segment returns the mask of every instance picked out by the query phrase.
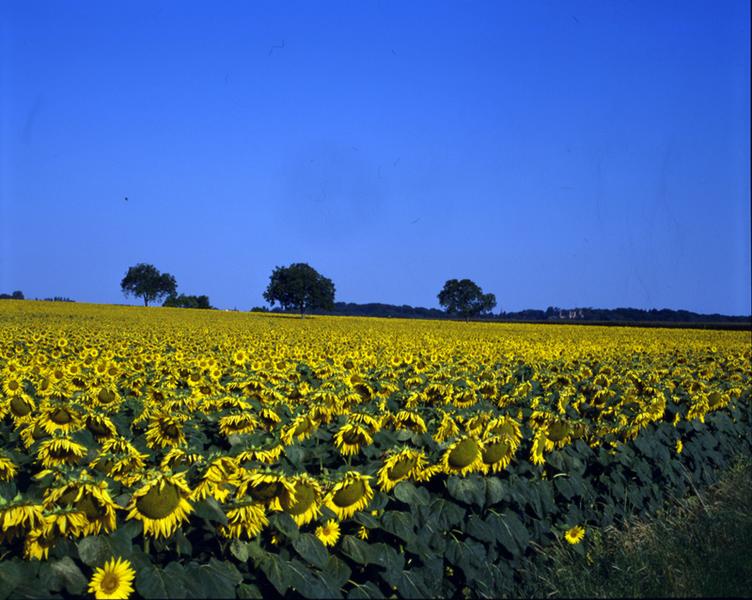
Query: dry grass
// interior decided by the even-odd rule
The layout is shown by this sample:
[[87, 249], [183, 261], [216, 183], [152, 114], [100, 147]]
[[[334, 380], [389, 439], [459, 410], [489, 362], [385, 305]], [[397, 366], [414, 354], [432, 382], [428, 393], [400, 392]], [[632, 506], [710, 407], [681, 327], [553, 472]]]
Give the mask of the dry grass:
[[742, 458], [712, 487], [684, 500], [675, 502], [660, 514], [649, 520], [632, 521], [622, 528], [609, 527], [603, 530], [590, 530], [585, 553], [564, 545], [557, 546], [543, 557], [544, 566], [535, 567], [535, 596], [556, 597], [752, 597], [752, 511], [749, 506], [752, 495], [752, 459]]

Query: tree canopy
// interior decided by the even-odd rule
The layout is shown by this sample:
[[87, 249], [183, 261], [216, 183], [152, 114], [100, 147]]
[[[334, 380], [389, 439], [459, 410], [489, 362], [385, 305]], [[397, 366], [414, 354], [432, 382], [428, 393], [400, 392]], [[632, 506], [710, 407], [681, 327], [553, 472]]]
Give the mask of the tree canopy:
[[332, 281], [320, 274], [306, 263], [294, 263], [287, 267], [276, 267], [270, 277], [270, 282], [262, 297], [272, 306], [276, 302], [280, 304], [284, 310], [297, 310], [302, 315], [307, 311], [319, 309], [328, 310], [333, 307], [335, 292], [335, 287]]
[[188, 308], [203, 309], [211, 309], [211, 307], [208, 295], [189, 295], [181, 294], [177, 295], [173, 294], [167, 297], [163, 304], [164, 307]]
[[145, 307], [151, 301], [155, 301], [163, 297], [176, 294], [177, 285], [175, 277], [168, 273], [161, 273], [152, 265], [144, 263], [140, 263], [129, 268], [121, 283], [121, 288], [124, 294], [143, 298]]
[[438, 296], [439, 304], [444, 307], [448, 313], [457, 315], [467, 319], [472, 316], [490, 312], [496, 305], [495, 295], [490, 293], [484, 294], [481, 288], [475, 283], [468, 279], [452, 279], [447, 281]]

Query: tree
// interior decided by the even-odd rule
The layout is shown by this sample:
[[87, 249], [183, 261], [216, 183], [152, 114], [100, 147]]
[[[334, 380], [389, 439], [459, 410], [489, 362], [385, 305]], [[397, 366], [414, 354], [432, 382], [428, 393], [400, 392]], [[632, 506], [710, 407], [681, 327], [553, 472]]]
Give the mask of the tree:
[[284, 310], [296, 309], [303, 316], [304, 312], [317, 309], [329, 310], [333, 308], [335, 292], [335, 287], [332, 281], [320, 274], [306, 263], [295, 263], [287, 267], [276, 267], [270, 277], [270, 282], [262, 297], [272, 306], [277, 301]]
[[155, 301], [162, 297], [176, 294], [177, 285], [175, 278], [168, 273], [161, 273], [151, 264], [140, 263], [129, 268], [121, 283], [121, 289], [125, 295], [132, 295], [143, 298], [145, 307], [151, 301]]
[[495, 295], [490, 293], [484, 294], [481, 288], [470, 279], [452, 279], [447, 281], [438, 296], [439, 304], [444, 307], [448, 313], [463, 316], [466, 320], [473, 316], [490, 312], [496, 305]]
[[190, 295], [180, 294], [178, 295], [172, 294], [167, 297], [163, 304], [164, 307], [190, 308], [201, 309], [212, 309], [207, 295]]

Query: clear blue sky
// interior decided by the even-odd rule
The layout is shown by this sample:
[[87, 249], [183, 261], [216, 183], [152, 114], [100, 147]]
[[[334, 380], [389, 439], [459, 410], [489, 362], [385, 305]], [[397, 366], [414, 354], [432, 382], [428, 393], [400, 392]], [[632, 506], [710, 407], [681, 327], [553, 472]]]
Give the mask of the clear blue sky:
[[122, 296], [118, 283], [130, 265], [146, 261], [176, 276], [180, 293], [207, 294], [216, 307], [247, 309], [261, 303], [273, 267], [303, 260], [336, 282], [337, 300], [437, 306], [436, 296], [446, 279], [468, 277], [498, 297], [497, 311], [560, 306], [675, 308], [731, 314], [750, 314], [750, 15], [747, 1], [382, 2], [3, 2], [0, 11], [0, 293], [21, 289], [28, 297], [61, 295], [88, 302], [139, 302]]

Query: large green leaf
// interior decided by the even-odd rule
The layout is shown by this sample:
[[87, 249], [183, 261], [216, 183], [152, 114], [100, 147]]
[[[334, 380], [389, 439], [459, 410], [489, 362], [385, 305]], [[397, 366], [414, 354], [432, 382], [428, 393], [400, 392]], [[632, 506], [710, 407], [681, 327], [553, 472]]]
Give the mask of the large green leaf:
[[382, 529], [407, 542], [411, 541], [415, 539], [415, 534], [412, 514], [398, 511], [386, 511], [381, 518], [381, 525]]
[[212, 497], [208, 497], [205, 499], [194, 504], [194, 514], [197, 516], [212, 522], [218, 523], [223, 525], [227, 525], [227, 517], [218, 502]]
[[448, 477], [446, 485], [450, 496], [468, 505], [474, 505], [481, 509], [484, 507], [486, 499], [486, 486], [483, 478], [478, 476], [472, 475], [465, 477], [453, 476]]
[[132, 545], [130, 538], [124, 535], [106, 535], [103, 534], [95, 536], [88, 536], [79, 540], [76, 544], [80, 558], [88, 567], [102, 567], [106, 561], [112, 558], [122, 557], [127, 559], [131, 553]]
[[395, 497], [402, 502], [412, 506], [425, 506], [429, 504], [430, 499], [430, 495], [426, 489], [421, 487], [417, 487], [412, 483], [408, 481], [397, 483], [393, 491]]
[[308, 533], [304, 533], [297, 539], [293, 541], [293, 546], [298, 553], [303, 558], [309, 563], [321, 569], [325, 568], [329, 559], [329, 555], [324, 545], [315, 535]]

